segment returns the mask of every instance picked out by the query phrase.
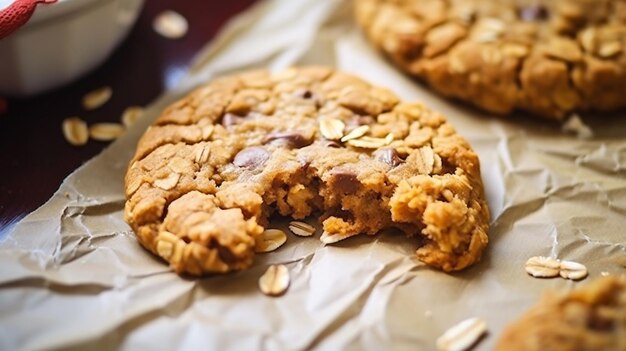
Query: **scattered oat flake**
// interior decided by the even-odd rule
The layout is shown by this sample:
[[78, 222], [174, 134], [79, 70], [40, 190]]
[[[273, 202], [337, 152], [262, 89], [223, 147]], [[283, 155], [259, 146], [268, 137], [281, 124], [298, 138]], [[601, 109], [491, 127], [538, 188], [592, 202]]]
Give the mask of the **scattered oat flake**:
[[329, 234], [328, 232], [324, 231], [320, 237], [320, 241], [325, 244], [330, 244], [338, 242], [346, 239], [353, 236], [357, 235], [359, 233], [339, 234]]
[[87, 110], [92, 110], [96, 109], [100, 107], [110, 100], [112, 94], [112, 90], [110, 86], [107, 86], [94, 90], [88, 93], [83, 97], [82, 101], [83, 107]]
[[574, 134], [581, 139], [588, 139], [593, 137], [593, 132], [591, 128], [584, 123], [580, 116], [576, 114], [572, 114], [568, 119], [562, 126], [562, 131]]
[[171, 39], [177, 39], [183, 37], [187, 33], [188, 29], [188, 22], [186, 18], [177, 12], [171, 10], [167, 10], [162, 12], [156, 16], [153, 22], [153, 29], [159, 34], [164, 37]]
[[89, 126], [89, 135], [92, 139], [100, 141], [110, 141], [116, 139], [124, 133], [125, 129], [123, 125], [116, 123], [97, 123]]
[[261, 291], [265, 294], [269, 296], [277, 296], [281, 295], [286, 291], [290, 284], [290, 279], [289, 272], [286, 266], [281, 264], [282, 265], [273, 265], [269, 266], [265, 273], [261, 276], [258, 283]]
[[143, 116], [144, 112], [144, 108], [140, 106], [130, 106], [124, 110], [121, 117], [121, 121], [125, 127], [129, 128], [130, 127], [135, 124], [136, 121]]
[[291, 232], [298, 236], [305, 237], [312, 236], [315, 232], [315, 227], [312, 226], [307, 223], [298, 221], [293, 221], [289, 223], [289, 228]]
[[586, 266], [580, 263], [572, 261], [564, 261], [566, 260], [560, 262], [560, 275], [562, 278], [574, 280], [579, 280], [583, 279], [588, 276], [588, 272]]
[[535, 256], [528, 259], [525, 265], [525, 269], [528, 274], [534, 277], [543, 278], [550, 278], [559, 276], [560, 268], [560, 261], [556, 259], [548, 257], [539, 256]]
[[62, 131], [65, 138], [69, 143], [75, 146], [80, 146], [86, 144], [88, 140], [89, 134], [86, 122], [81, 119], [77, 117], [66, 118], [62, 123]]
[[261, 237], [256, 239], [255, 252], [260, 253], [270, 252], [276, 250], [286, 242], [287, 238], [286, 234], [282, 230], [276, 229], [267, 229], [262, 233]]
[[468, 350], [479, 341], [482, 336], [487, 330], [486, 323], [482, 320], [478, 318], [469, 318], [455, 325], [442, 334], [436, 341], [436, 346], [439, 351], [459, 351]]

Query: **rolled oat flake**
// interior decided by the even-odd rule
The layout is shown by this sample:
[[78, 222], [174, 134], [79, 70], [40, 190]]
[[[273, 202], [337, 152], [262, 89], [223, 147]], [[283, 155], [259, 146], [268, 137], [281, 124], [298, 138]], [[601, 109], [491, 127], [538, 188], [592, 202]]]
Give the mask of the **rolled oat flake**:
[[461, 351], [468, 350], [478, 342], [487, 329], [485, 321], [478, 318], [470, 318], [462, 321], [450, 328], [439, 337], [436, 342], [437, 351]]
[[265, 273], [260, 277], [259, 282], [259, 287], [262, 292], [266, 295], [271, 296], [277, 296], [281, 295], [286, 291], [290, 284], [290, 279], [289, 272], [286, 266], [281, 264], [282, 265], [273, 265], [269, 266]]
[[156, 16], [153, 22], [153, 29], [159, 34], [164, 37], [171, 39], [175, 39], [182, 38], [187, 33], [188, 29], [188, 23], [185, 17], [178, 13], [171, 10], [167, 10], [162, 12]]

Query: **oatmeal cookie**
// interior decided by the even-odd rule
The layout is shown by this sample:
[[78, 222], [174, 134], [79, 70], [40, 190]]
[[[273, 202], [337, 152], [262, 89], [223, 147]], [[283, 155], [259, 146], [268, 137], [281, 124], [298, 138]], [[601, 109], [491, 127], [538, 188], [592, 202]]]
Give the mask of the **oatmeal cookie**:
[[611, 351], [626, 350], [626, 278], [606, 277], [597, 280], [568, 294], [554, 294], [546, 295], [538, 304], [505, 330], [497, 345], [496, 350], [509, 351], [541, 351], [545, 350], [564, 351]]
[[328, 240], [359, 234], [373, 235], [384, 229], [394, 228], [419, 241], [418, 258], [429, 265], [448, 271], [458, 270], [477, 262], [487, 242], [489, 212], [484, 197], [478, 158], [467, 143], [442, 116], [419, 103], [400, 102], [392, 92], [369, 84], [359, 78], [323, 67], [292, 68], [276, 74], [260, 70], [217, 79], [167, 108], [140, 140], [125, 177], [125, 217], [143, 246], [168, 261], [174, 270], [196, 275], [242, 269], [251, 265], [257, 242], [272, 215], [289, 216], [297, 220], [318, 213]]
[[574, 111], [610, 111], [626, 108], [626, 0], [620, 0], [356, 0], [356, 18], [372, 43], [397, 65], [410, 74], [420, 78], [441, 94], [467, 102], [492, 113], [506, 115], [519, 108], [549, 119], [562, 119]]

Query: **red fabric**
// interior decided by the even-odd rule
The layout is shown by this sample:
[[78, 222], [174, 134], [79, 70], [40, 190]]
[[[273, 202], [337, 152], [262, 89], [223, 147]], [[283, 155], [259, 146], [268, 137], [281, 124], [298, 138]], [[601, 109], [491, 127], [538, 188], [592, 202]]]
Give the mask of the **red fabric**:
[[36, 6], [40, 3], [44, 3], [48, 4], [56, 2], [58, 0], [15, 0], [12, 4], [0, 11], [0, 39], [4, 38], [20, 27], [28, 21], [34, 12]]

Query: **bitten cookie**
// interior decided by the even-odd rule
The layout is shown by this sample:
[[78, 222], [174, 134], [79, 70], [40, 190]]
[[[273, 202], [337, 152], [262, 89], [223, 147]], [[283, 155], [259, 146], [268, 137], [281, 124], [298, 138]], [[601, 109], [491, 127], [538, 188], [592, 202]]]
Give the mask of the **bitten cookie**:
[[495, 349], [503, 351], [542, 351], [546, 350], [561, 351], [611, 351], [626, 350], [626, 278], [607, 277], [599, 279], [584, 287], [567, 294], [558, 294], [546, 295], [540, 302], [517, 321], [509, 326], [504, 332]]
[[357, 20], [375, 46], [405, 71], [423, 80], [435, 90], [446, 96], [459, 99], [496, 114], [507, 115], [518, 108], [550, 119], [562, 119], [572, 112], [589, 110], [608, 111], [626, 108], [626, 0], [554, 0], [550, 1], [504, 0], [356, 0], [355, 8]]
[[242, 269], [251, 265], [257, 242], [273, 214], [301, 219], [313, 214], [319, 215], [328, 242], [359, 234], [373, 235], [386, 228], [395, 228], [421, 243], [416, 256], [427, 264], [448, 271], [462, 269], [478, 261], [487, 242], [489, 215], [480, 175], [479, 160], [468, 144], [441, 115], [418, 103], [404, 103], [388, 90], [373, 86], [358, 78], [322, 67], [305, 67], [272, 74], [266, 71], [253, 71], [218, 79], [198, 89], [185, 98], [169, 106], [141, 138], [125, 178], [126, 205], [125, 216], [143, 246], [168, 261], [174, 270], [196, 275]]

